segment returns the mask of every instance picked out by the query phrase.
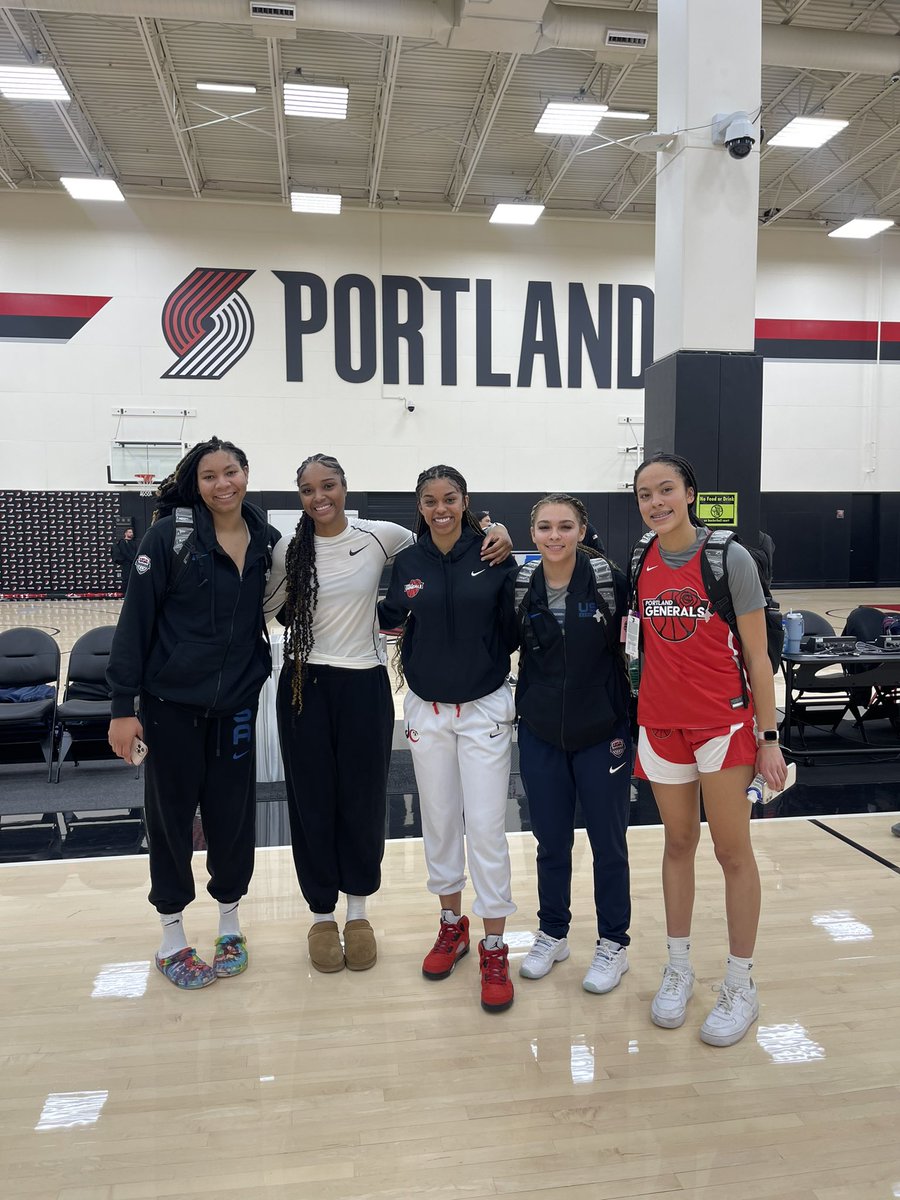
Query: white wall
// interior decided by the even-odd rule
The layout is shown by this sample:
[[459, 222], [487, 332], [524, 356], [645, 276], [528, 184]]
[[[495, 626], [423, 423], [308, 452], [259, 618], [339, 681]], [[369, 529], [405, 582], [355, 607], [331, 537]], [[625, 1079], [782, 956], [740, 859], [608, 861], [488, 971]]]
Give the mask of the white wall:
[[[64, 197], [6, 195], [0, 201], [0, 292], [109, 295], [113, 299], [66, 345], [1, 343], [0, 488], [104, 488], [108, 446], [115, 433], [114, 405], [197, 409], [184, 432], [189, 443], [215, 432], [242, 445], [250, 456], [253, 487], [290, 489], [298, 460], [320, 449], [339, 456], [356, 490], [392, 490], [410, 487], [419, 469], [441, 459], [461, 466], [474, 490], [614, 490], [631, 475], [634, 460], [617, 452], [631, 437], [617, 416], [642, 412], [642, 391], [617, 389], [614, 327], [612, 388], [597, 389], [585, 354], [583, 387], [547, 389], [540, 357], [529, 389], [515, 386], [527, 281], [551, 280], [565, 386], [567, 286], [583, 283], [595, 314], [598, 284], [653, 285], [652, 229], [648, 226], [545, 220], [532, 230], [492, 226], [483, 218], [345, 212], [340, 218], [294, 216], [278, 208], [160, 201], [80, 205]], [[877, 366], [767, 363], [763, 487], [768, 490], [895, 490], [900, 424], [891, 394], [900, 378], [900, 363]], [[314, 271], [330, 286], [345, 272], [361, 273], [379, 285], [383, 274], [462, 276], [472, 280], [472, 290], [459, 299], [459, 383], [454, 387], [440, 386], [438, 296], [425, 295], [425, 384], [409, 387], [401, 353], [401, 384], [381, 384], [381, 365], [370, 383], [345, 383], [335, 372], [332, 323], [304, 340], [304, 382], [286, 382], [284, 290], [274, 271]], [[766, 317], [900, 320], [896, 240], [842, 244], [819, 234], [774, 230], [761, 238], [757, 313]], [[196, 267], [247, 268], [256, 272], [240, 289], [255, 317], [255, 337], [246, 355], [220, 381], [161, 379], [175, 360], [161, 333], [161, 309], [170, 293]], [[474, 279], [489, 278], [493, 286], [493, 370], [513, 372], [511, 388], [476, 387], [474, 362]], [[416, 403], [412, 415], [395, 396]]]

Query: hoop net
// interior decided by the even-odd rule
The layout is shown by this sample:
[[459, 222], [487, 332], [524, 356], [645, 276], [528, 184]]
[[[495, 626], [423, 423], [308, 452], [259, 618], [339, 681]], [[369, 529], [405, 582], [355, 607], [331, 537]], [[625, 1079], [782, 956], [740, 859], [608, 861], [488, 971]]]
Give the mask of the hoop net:
[[155, 489], [153, 485], [155, 478], [155, 473], [136, 473], [135, 478], [140, 482], [139, 495], [146, 497], [150, 497], [154, 495]]

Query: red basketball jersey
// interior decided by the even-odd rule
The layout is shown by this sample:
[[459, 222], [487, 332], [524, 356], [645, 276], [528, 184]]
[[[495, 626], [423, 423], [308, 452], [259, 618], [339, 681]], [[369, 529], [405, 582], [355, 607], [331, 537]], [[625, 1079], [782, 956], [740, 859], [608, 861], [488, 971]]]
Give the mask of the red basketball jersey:
[[728, 726], [753, 717], [752, 703], [745, 709], [741, 697], [741, 665], [738, 643], [725, 621], [711, 611], [702, 578], [700, 548], [684, 567], [670, 568], [661, 557], [658, 540], [653, 540], [638, 578], [638, 602], [644, 657], [638, 697], [638, 724], [653, 728], [701, 729]]

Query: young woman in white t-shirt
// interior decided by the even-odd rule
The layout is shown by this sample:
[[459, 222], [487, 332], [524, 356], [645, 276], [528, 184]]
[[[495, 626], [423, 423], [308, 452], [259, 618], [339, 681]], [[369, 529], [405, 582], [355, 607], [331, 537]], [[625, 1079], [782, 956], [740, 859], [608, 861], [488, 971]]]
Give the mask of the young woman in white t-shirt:
[[[386, 794], [394, 715], [389, 682], [376, 619], [377, 593], [383, 567], [414, 540], [410, 531], [390, 522], [346, 518], [347, 481], [342, 466], [331, 456], [315, 453], [301, 463], [296, 476], [303, 512], [293, 539], [276, 547], [266, 610], [281, 606], [285, 633], [285, 659], [278, 687], [277, 710], [295, 864], [300, 888], [314, 916], [308, 939], [311, 964], [321, 972], [372, 968], [378, 955], [374, 933], [366, 917], [366, 898], [379, 889], [384, 845]], [[505, 559], [512, 545], [504, 529], [486, 540], [485, 560]], [[334, 912], [340, 891], [348, 895], [343, 947]]]

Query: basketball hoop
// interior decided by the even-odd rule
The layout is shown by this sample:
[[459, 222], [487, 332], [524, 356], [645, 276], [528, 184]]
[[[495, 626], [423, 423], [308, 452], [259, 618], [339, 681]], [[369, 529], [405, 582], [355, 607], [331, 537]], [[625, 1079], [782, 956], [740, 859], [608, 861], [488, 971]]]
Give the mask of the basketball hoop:
[[135, 477], [141, 485], [139, 489], [139, 494], [144, 497], [152, 497], [155, 493], [155, 489], [153, 485], [155, 478], [155, 473], [136, 473]]

